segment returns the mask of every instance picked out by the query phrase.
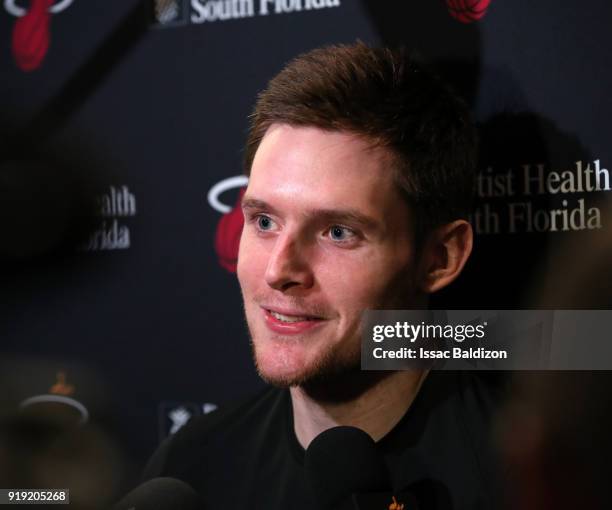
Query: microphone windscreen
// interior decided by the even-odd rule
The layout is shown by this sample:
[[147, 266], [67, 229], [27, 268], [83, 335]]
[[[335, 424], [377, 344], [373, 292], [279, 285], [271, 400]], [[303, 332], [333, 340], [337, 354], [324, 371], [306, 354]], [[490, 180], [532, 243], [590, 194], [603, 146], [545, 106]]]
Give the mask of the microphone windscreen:
[[125, 496], [120, 502], [113, 506], [113, 510], [203, 510], [203, 505], [199, 495], [186, 483], [177, 479], [161, 477], [152, 479], [140, 485]]
[[375, 443], [367, 433], [355, 427], [342, 426], [329, 429], [318, 435], [307, 448], [305, 455], [305, 467], [306, 475], [315, 499], [321, 510], [325, 510], [337, 508], [344, 502], [350, 500], [352, 493], [360, 493], [390, 491], [391, 487], [390, 477], [383, 457], [377, 449]]

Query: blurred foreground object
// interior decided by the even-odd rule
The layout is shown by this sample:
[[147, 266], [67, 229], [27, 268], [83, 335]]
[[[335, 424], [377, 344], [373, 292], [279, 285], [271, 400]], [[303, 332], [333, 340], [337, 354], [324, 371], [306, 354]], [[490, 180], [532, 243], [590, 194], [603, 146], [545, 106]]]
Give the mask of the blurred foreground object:
[[[0, 364], [0, 384], [4, 390], [0, 399], [0, 487], [21, 489], [32, 488], [69, 488], [71, 508], [81, 510], [108, 508], [120, 491], [127, 468], [126, 460], [113, 439], [99, 423], [99, 418], [106, 406], [103, 386], [93, 371], [77, 365], [64, 362], [26, 359], [22, 360], [3, 360]], [[67, 366], [68, 373], [60, 372], [50, 377], [58, 365]]]
[[602, 509], [609, 508], [609, 460], [612, 454], [612, 372], [564, 372], [524, 373], [518, 378], [514, 400], [499, 418], [501, 449], [507, 465], [509, 477], [508, 493], [513, 501], [513, 508], [524, 510]]
[[[508, 469], [509, 479], [508, 493], [513, 500], [513, 508], [524, 510], [604, 509], [609, 507], [609, 460], [612, 454], [612, 371], [566, 371], [562, 372], [517, 372], [514, 383], [515, 389], [512, 401], [500, 415], [498, 421], [500, 447]], [[567, 243], [559, 247], [557, 257], [549, 262], [556, 278], [542, 284], [533, 293], [533, 308], [590, 309], [610, 309], [612, 302], [612, 239], [607, 231], [590, 232], [581, 243]], [[612, 218], [612, 208], [608, 205], [603, 216], [605, 226]]]

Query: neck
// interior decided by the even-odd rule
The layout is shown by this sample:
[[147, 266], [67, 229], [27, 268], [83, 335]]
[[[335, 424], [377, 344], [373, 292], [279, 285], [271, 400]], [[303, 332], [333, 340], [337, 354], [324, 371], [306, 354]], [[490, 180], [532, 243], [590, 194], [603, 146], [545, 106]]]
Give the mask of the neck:
[[341, 425], [348, 425], [362, 429], [377, 441], [386, 435], [399, 421], [413, 402], [427, 374], [427, 371], [400, 371], [396, 372], [359, 372], [341, 383], [328, 380], [324, 387], [298, 386], [290, 387], [293, 409], [294, 427], [297, 439], [303, 448], [307, 448], [311, 441], [320, 433], [330, 428]]

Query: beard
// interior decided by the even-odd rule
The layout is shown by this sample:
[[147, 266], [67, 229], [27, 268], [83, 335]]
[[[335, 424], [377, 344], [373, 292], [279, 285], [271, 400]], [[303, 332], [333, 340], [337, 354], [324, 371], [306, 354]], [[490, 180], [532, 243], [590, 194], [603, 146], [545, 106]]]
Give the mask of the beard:
[[355, 332], [358, 340], [346, 343], [352, 346], [348, 351], [346, 346], [342, 344], [324, 351], [314, 360], [288, 375], [266, 370], [259, 361], [260, 357], [257, 351], [257, 346], [251, 333], [251, 345], [254, 364], [259, 375], [266, 383], [279, 388], [299, 387], [306, 394], [317, 401], [337, 404], [352, 400], [388, 377], [393, 372], [387, 371], [361, 371], [361, 344], [359, 340], [359, 332]]
[[[258, 294], [250, 298], [243, 293], [244, 316], [249, 336], [254, 364], [258, 374], [266, 383], [281, 388], [297, 387], [321, 401], [339, 402], [353, 398], [390, 375], [391, 371], [361, 371], [361, 323], [355, 324], [346, 331], [340, 341], [333, 341], [325, 348], [321, 348], [316, 356], [290, 370], [275, 370], [267, 359], [275, 341], [285, 344], [286, 340], [279, 336], [257, 340], [257, 320], [254, 313], [250, 318], [247, 303], [274, 302], [266, 293]], [[416, 288], [414, 274], [408, 270], [398, 273], [379, 298], [372, 301], [367, 308], [376, 309], [401, 309], [413, 306], [416, 302], [412, 289]], [[284, 296], [285, 302], [289, 301], [295, 308], [300, 309], [311, 315], [325, 317], [334, 317], [335, 311], [322, 303], [314, 304], [295, 297]], [[249, 319], [253, 320], [252, 326]]]
[[[361, 330], [360, 325], [355, 325], [348, 331], [344, 333], [345, 337], [342, 341], [329, 345], [325, 348], [320, 349], [314, 358], [297, 366], [292, 370], [284, 371], [271, 369], [263, 360], [274, 348], [273, 344], [278, 341], [285, 349], [293, 340], [269, 333], [260, 333], [265, 337], [257, 342], [257, 319], [253, 318], [253, 325], [250, 324], [249, 312], [243, 294], [244, 310], [244, 317], [249, 335], [253, 361], [258, 374], [265, 382], [271, 385], [282, 388], [311, 385], [323, 385], [331, 382], [344, 374], [361, 372]], [[285, 298], [293, 307], [303, 310], [312, 315], [324, 317], [329, 317], [334, 314], [326, 306], [319, 304], [306, 303], [298, 298]], [[266, 296], [256, 296], [255, 303], [270, 301]], [[295, 339], [298, 342], [309, 340]]]
[[289, 376], [267, 373], [258, 362], [257, 348], [251, 337], [251, 343], [253, 358], [258, 374], [266, 383], [279, 388], [287, 389], [293, 387], [298, 387], [311, 398], [320, 402], [335, 404], [351, 401], [379, 383], [393, 373], [389, 371], [361, 371], [360, 344], [356, 343], [358, 347], [349, 353], [343, 352], [340, 357], [337, 350], [328, 350], [312, 363], [300, 371]]
[[269, 372], [261, 365], [256, 344], [251, 333], [251, 349], [255, 367], [259, 376], [268, 384], [282, 388], [288, 388], [293, 386], [326, 385], [342, 376], [361, 372], [360, 342], [354, 342], [355, 348], [341, 350], [332, 348], [324, 351], [308, 364], [290, 374], [284, 375]]

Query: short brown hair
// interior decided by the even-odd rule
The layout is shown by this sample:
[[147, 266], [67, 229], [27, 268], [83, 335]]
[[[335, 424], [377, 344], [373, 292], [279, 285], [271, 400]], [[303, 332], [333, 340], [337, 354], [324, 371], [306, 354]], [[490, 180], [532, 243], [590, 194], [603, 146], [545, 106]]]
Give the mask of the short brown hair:
[[467, 105], [458, 97], [416, 58], [404, 49], [371, 48], [360, 42], [353, 45], [336, 45], [313, 50], [294, 59], [273, 79], [259, 96], [253, 113], [245, 151], [245, 173], [249, 175], [255, 154], [264, 135], [271, 124], [282, 123], [297, 126], [310, 126], [328, 130], [350, 132], [370, 140], [374, 145], [388, 149], [395, 159], [396, 181], [415, 214], [417, 240], [421, 240], [430, 229], [458, 218], [466, 218], [471, 207], [474, 187], [476, 136]]

